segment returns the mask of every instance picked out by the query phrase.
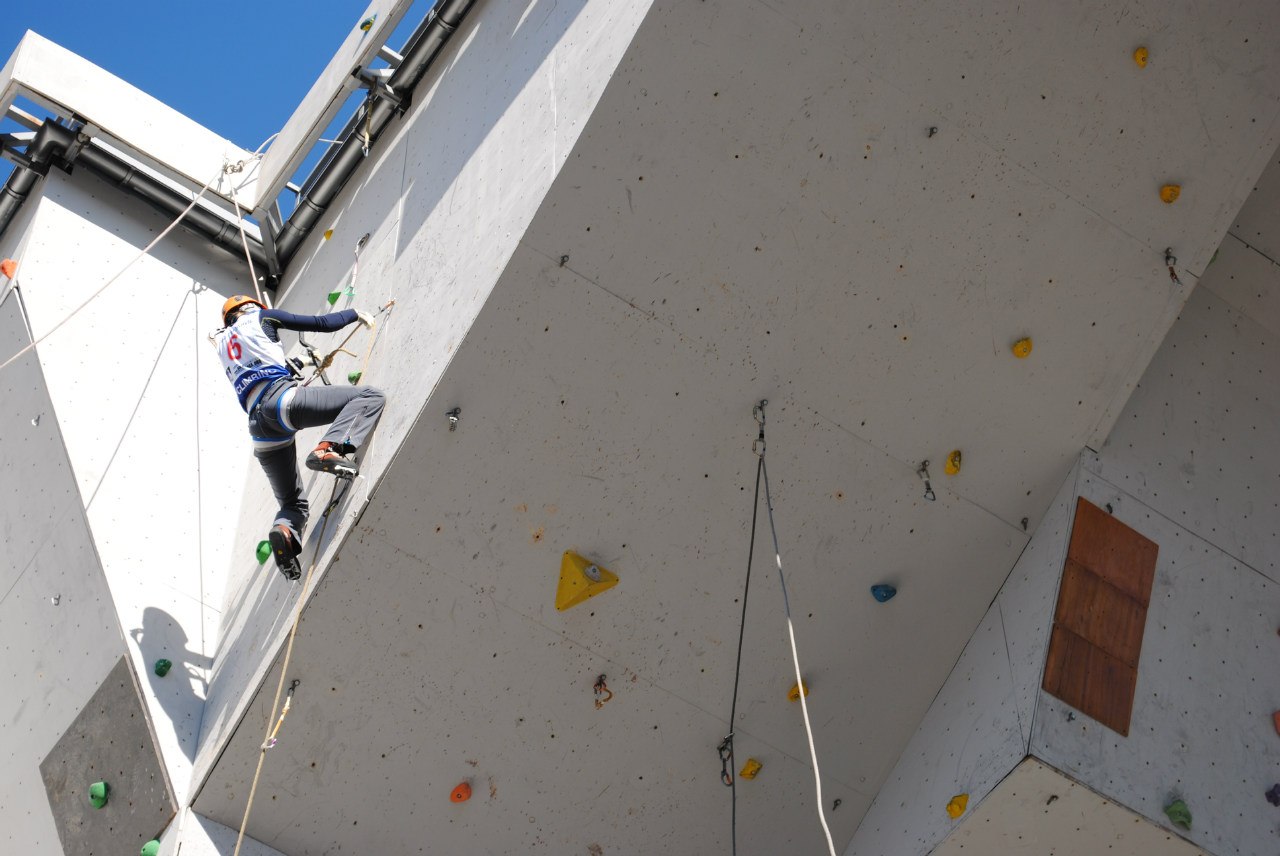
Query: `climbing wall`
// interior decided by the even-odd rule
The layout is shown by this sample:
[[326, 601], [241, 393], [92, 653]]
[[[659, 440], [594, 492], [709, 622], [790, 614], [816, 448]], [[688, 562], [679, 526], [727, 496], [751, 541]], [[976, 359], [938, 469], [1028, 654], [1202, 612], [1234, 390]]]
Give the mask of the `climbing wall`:
[[[246, 288], [238, 263], [230, 254], [209, 251], [201, 241], [176, 229], [146, 257], [130, 264], [168, 221], [141, 203], [130, 200], [86, 173], [48, 175], [19, 263], [22, 293], [35, 337], [43, 336], [127, 265], [127, 273], [40, 345], [37, 351], [49, 391], [48, 427], [61, 430], [76, 489], [67, 499], [84, 508], [136, 673], [140, 676], [161, 751], [179, 799], [185, 794], [217, 631], [230, 545], [224, 535], [238, 508], [249, 457], [243, 419], [205, 335], [217, 327], [222, 295]], [[152, 665], [162, 657], [175, 664], [167, 678], [155, 675]]]
[[1095, 856], [1102, 853], [1122, 853], [1126, 856], [1205, 856], [1205, 852], [1170, 832], [1140, 818], [1132, 812], [1035, 759], [1027, 757], [999, 785], [991, 798], [977, 807], [969, 821], [958, 825], [945, 842], [933, 851], [934, 856], [970, 856], [974, 854], [1005, 854], [1023, 856], [1048, 853], [1054, 856]]
[[845, 851], [850, 856], [899, 856], [928, 853], [964, 820], [965, 812], [954, 817], [945, 809], [958, 795], [966, 797], [968, 810], [978, 805], [1027, 754], [1034, 720], [1036, 695], [1045, 655], [1066, 538], [1071, 526], [1079, 469], [1073, 468], [1036, 532], [1018, 560], [897, 763]]
[[[227, 856], [235, 851], [239, 830], [222, 825], [188, 809], [183, 809], [178, 818], [160, 839], [161, 845], [157, 856], [203, 856]], [[240, 856], [284, 856], [279, 852], [248, 836], [239, 841]]]
[[[1273, 564], [1280, 559], [1274, 528], [1280, 472], [1266, 452], [1280, 441], [1280, 420], [1273, 397], [1280, 366], [1270, 353], [1273, 331], [1223, 300], [1217, 292], [1270, 294], [1272, 265], [1251, 263], [1231, 237], [1181, 314], [1100, 453], [1085, 451], [1078, 477], [1070, 480], [993, 605], [852, 842], [849, 854], [927, 853], [954, 828], [947, 847], [970, 846], [1021, 828], [1011, 795], [1023, 790], [998, 781], [1027, 751], [1091, 789], [1211, 853], [1274, 853], [1277, 824], [1266, 794], [1275, 783], [1276, 732], [1271, 712], [1280, 706], [1280, 683], [1273, 676], [1280, 597]], [[1128, 736], [1122, 737], [1039, 689], [1047, 636], [1077, 494], [1160, 546]], [[973, 664], [1004, 661], [1026, 663], [1010, 690]], [[942, 809], [953, 794], [967, 794], [976, 820], [950, 819]], [[1176, 826], [1164, 810], [1181, 799], [1191, 812], [1191, 829]], [[1011, 695], [1019, 697], [1020, 736], [1008, 726]], [[995, 613], [1003, 620], [1004, 636], [992, 639]]]
[[[355, 306], [372, 312], [395, 299], [395, 306], [378, 317], [379, 334], [357, 333], [348, 346], [357, 356], [338, 355], [330, 375], [335, 383], [346, 383], [349, 372], [364, 370], [364, 381], [387, 390], [391, 401], [362, 459], [362, 476], [343, 502], [328, 534], [320, 537], [316, 513], [306, 549], [341, 543], [460, 345], [577, 138], [648, 5], [644, 3], [617, 4], [576, 0], [532, 7], [497, 4], [480, 7], [436, 63], [448, 75], [420, 86], [407, 122], [394, 124], [297, 256], [278, 295], [281, 308], [311, 314]], [[250, 471], [239, 514], [223, 620], [224, 644], [214, 668], [196, 778], [204, 778], [259, 684], [290, 625], [298, 589], [284, 585], [269, 562], [264, 572], [251, 556], [274, 509], [263, 477]], [[307, 493], [317, 511], [327, 503], [331, 480], [306, 478]], [[337, 346], [348, 331], [312, 338], [322, 355]], [[318, 430], [299, 434], [299, 447], [315, 444]], [[334, 554], [321, 551], [321, 569]]]
[[[1280, 379], [1272, 306], [1277, 266], [1235, 237], [1236, 227], [1160, 350], [1102, 451], [1088, 465], [1081, 493], [1161, 545], [1142, 656], [1130, 738], [1124, 741], [1088, 722], [1068, 721], [1061, 703], [1043, 696], [1034, 751], [1090, 786], [1167, 825], [1163, 808], [1181, 797], [1192, 811], [1193, 824], [1185, 835], [1211, 852], [1270, 853], [1276, 848], [1275, 810], [1263, 797], [1273, 784], [1277, 735], [1270, 715], [1280, 704], [1280, 684], [1274, 676], [1280, 571], [1280, 469], [1272, 452], [1280, 440], [1280, 412], [1273, 394]], [[1265, 242], [1269, 234], [1260, 224], [1248, 238]], [[1269, 186], [1265, 177], [1255, 198]]]
[[[28, 354], [0, 374], [0, 433], [9, 449], [0, 468], [0, 520], [3, 524], [3, 547], [0, 551], [0, 698], [0, 765], [5, 773], [0, 779], [0, 851], [11, 853], [58, 853], [59, 842], [54, 815], [44, 792], [39, 765], [124, 651], [123, 637], [95, 549], [49, 393], [36, 355]], [[0, 351], [7, 355], [30, 342], [18, 294], [12, 293], [0, 303]], [[87, 800], [87, 782], [74, 783], [76, 798]]]
[[123, 655], [39, 766], [49, 803], [54, 813], [63, 852], [69, 856], [95, 856], [138, 851], [168, 825], [176, 809], [139, 690], [127, 658]]
[[[1195, 293], [1161, 350], [1159, 361], [1144, 378], [1099, 457], [1099, 473], [1146, 504], [1273, 581], [1280, 581], [1280, 464], [1275, 452], [1280, 433], [1280, 399], [1274, 394], [1280, 374], [1280, 334], [1224, 301], [1213, 289], [1213, 283], [1226, 281], [1233, 290], [1273, 295], [1280, 292], [1280, 268], [1228, 239], [1224, 244], [1225, 253], [1206, 275], [1204, 287]], [[1245, 258], [1252, 260], [1252, 271], [1243, 270]]]
[[[276, 665], [296, 594], [248, 562], [265, 510], [247, 503], [237, 546], [247, 584], [206, 717], [197, 808], [229, 826], [242, 815], [279, 675], [303, 681], [281, 744], [269, 752], [251, 831], [282, 851], [369, 846], [411, 851], [424, 824], [457, 848], [595, 850], [723, 848], [731, 830], [714, 747], [733, 726], [741, 755], [761, 756], [763, 773], [738, 789], [741, 838], [776, 852], [821, 847], [803, 725], [784, 693], [792, 684], [776, 589], [751, 598], [740, 721], [727, 724], [751, 475], [749, 405], [770, 398], [784, 557], [796, 556], [793, 594], [827, 787], [823, 801], [842, 849], [975, 629], [983, 626], [965, 675], [1012, 704], [953, 775], [990, 788], [1011, 734], [1029, 741], [1037, 682], [1036, 645], [1009, 631], [1001, 679], [996, 615], [982, 618], [1086, 443], [1101, 443], [1275, 144], [1274, 41], [1236, 42], [1274, 24], [1261, 2], [1219, 27], [1195, 8], [1136, 7], [1127, 23], [1105, 3], [941, 13], [929, 4], [736, 3], [657, 3], [607, 82], [634, 19], [596, 3], [487, 7], [442, 57], [449, 73], [417, 94], [408, 126], [385, 139], [303, 250], [281, 296], [290, 309], [397, 304], [384, 318], [366, 379], [389, 390], [392, 401], [333, 540], [312, 530], [324, 566], [289, 669]], [[599, 598], [560, 614], [550, 602], [563, 549], [592, 555], [622, 579]], [[635, 687], [596, 710], [589, 691], [601, 673]], [[340, 383], [373, 339], [362, 332], [334, 369]], [[925, 500], [917, 469], [932, 459], [937, 501]], [[1147, 68], [1132, 61], [1133, 47], [1158, 29]], [[1051, 609], [1052, 575], [1022, 618]], [[1170, 180], [1186, 183], [1182, 201], [1171, 207], [1157, 193]], [[940, 462], [963, 448], [964, 469], [947, 477]], [[880, 605], [869, 587], [893, 582], [898, 597]], [[464, 806], [447, 798], [464, 778], [474, 791]], [[1173, 244], [1182, 258], [1171, 280], [1162, 249]], [[1207, 124], [1183, 120], [1190, 91]], [[1030, 335], [1035, 351], [1020, 361], [1010, 346]]]
[[[1137, 687], [1128, 738], [1122, 737], [1046, 693], [1040, 694], [1030, 752], [1098, 792], [1214, 853], [1258, 856], [1276, 852], [1277, 811], [1264, 796], [1276, 782], [1277, 733], [1271, 713], [1280, 706], [1280, 682], [1273, 667], [1280, 644], [1275, 619], [1280, 613], [1280, 585], [1086, 467], [1081, 479], [1080, 495], [1102, 508], [1110, 506], [1117, 519], [1158, 543], [1160, 549], [1138, 671]], [[1181, 799], [1191, 810], [1191, 829], [1175, 828], [1163, 809]], [[1158, 356], [1152, 371], [1164, 368]]]

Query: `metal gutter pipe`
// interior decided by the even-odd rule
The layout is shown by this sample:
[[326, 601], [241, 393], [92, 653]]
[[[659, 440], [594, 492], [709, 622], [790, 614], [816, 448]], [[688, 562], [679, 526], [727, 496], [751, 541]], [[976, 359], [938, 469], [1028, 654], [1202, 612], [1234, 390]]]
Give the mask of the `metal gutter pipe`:
[[30, 168], [15, 164], [15, 168], [0, 193], [0, 234], [3, 234], [59, 150], [59, 146], [51, 134], [45, 133], [43, 126], [27, 147], [26, 156], [31, 163]]
[[[84, 145], [75, 156], [74, 163], [142, 200], [158, 212], [171, 218], [178, 216], [191, 202], [190, 198], [102, 149], [91, 145]], [[181, 220], [184, 227], [239, 257], [243, 256], [244, 250], [236, 224], [229, 222], [215, 213], [197, 205]], [[63, 156], [77, 141], [76, 131], [47, 120], [42, 125], [29, 149], [33, 165], [46, 167], [55, 158]], [[19, 166], [13, 172], [0, 195], [0, 234], [4, 230], [43, 172]], [[267, 257], [260, 241], [247, 235], [250, 257], [266, 269]]]
[[275, 241], [281, 267], [286, 267], [304, 240], [365, 158], [363, 134], [358, 133], [359, 125], [367, 125], [370, 143], [377, 140], [395, 115], [406, 111], [413, 90], [477, 0], [442, 0], [429, 14], [405, 53], [403, 60], [386, 83], [404, 101], [399, 106], [388, 99], [374, 96], [365, 116], [358, 116], [358, 122], [326, 164], [322, 173], [302, 198]]

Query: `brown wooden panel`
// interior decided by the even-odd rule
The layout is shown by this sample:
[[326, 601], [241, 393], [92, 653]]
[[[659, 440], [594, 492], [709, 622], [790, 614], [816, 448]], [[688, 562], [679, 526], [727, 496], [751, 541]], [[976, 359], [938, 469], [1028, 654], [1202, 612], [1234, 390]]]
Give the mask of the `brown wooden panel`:
[[1124, 736], [1128, 736], [1137, 677], [1137, 670], [1097, 647], [1090, 647], [1084, 700], [1080, 710]]
[[1060, 625], [1055, 624], [1051, 636], [1042, 689], [1124, 736], [1128, 735], [1137, 675], [1136, 670]]
[[1128, 735], [1137, 677], [1137, 670], [1159, 546], [1081, 497], [1078, 502], [1059, 594], [1042, 686], [1044, 690], [1124, 736]]
[[1067, 557], [1088, 569], [1146, 606], [1149, 602], [1158, 551], [1158, 545], [1083, 498], [1079, 498]]
[[1055, 617], [1055, 622], [1132, 667], [1137, 668], [1145, 626], [1146, 610], [1143, 605], [1081, 565], [1068, 558], [1063, 575]]

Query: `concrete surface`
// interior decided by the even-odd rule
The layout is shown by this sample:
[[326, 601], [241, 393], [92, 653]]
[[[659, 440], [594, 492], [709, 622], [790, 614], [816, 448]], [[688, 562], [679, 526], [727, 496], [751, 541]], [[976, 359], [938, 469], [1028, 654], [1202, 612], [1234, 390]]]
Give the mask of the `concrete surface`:
[[[252, 463], [244, 418], [205, 337], [218, 326], [223, 295], [246, 289], [237, 260], [225, 252], [211, 252], [197, 239], [178, 229], [37, 349], [50, 397], [49, 427], [60, 429], [94, 542], [155, 726], [160, 747], [180, 801], [187, 791], [210, 665], [216, 649], [221, 602], [232, 545], [225, 534], [239, 507], [247, 467]], [[167, 222], [141, 203], [126, 199], [92, 175], [51, 173], [44, 180], [18, 261], [20, 286], [34, 336], [41, 337], [127, 265]], [[162, 656], [175, 663], [174, 674], [162, 682], [151, 677], [151, 664]]]
[[[303, 684], [280, 745], [270, 752], [250, 834], [280, 851], [560, 850], [702, 852], [727, 844], [728, 806], [714, 749], [726, 730], [750, 512], [752, 403], [769, 397], [769, 469], [804, 666], [837, 840], [843, 850], [977, 627], [968, 671], [1007, 712], [956, 773], [993, 781], [987, 754], [1035, 732], [1025, 718], [1041, 642], [1033, 631], [1049, 587], [1031, 585], [1025, 615], [1000, 608], [1009, 680], [994, 670], [1000, 634], [989, 606], [1086, 444], [1100, 445], [1280, 140], [1280, 25], [1265, 2], [1209, 13], [1187, 2], [939, 10], [922, 3], [848, 7], [828, 0], [631, 4], [535, 2], [477, 7], [401, 125], [390, 132], [299, 254], [279, 297], [286, 308], [313, 313], [355, 274], [354, 245], [365, 234], [354, 305], [397, 304], [332, 370], [340, 379], [370, 351], [368, 376], [392, 401], [330, 533], [311, 528], [321, 567], [289, 672]], [[173, 645], [175, 625], [220, 637], [202, 726], [191, 727], [192, 704], [156, 717], [179, 725], [165, 754], [191, 757], [197, 810], [228, 828], [240, 820], [298, 591], [249, 559], [270, 514], [265, 483], [249, 469], [217, 472], [196, 455], [196, 508], [243, 493], [236, 535], [218, 543], [228, 584], [185, 596], [199, 605], [149, 637]], [[740, 788], [739, 839], [774, 853], [820, 848], [803, 729], [784, 692], [792, 683], [775, 577], [762, 560], [748, 616], [737, 752], [766, 762], [762, 778]], [[110, 413], [113, 432], [139, 395], [136, 377], [115, 397], [74, 381], [80, 356], [42, 348], [55, 401], [76, 401], [62, 416], [80, 485], [117, 485], [112, 504], [132, 510], [144, 494], [92, 446], [85, 414]], [[155, 485], [189, 490], [156, 497], [168, 515], [145, 526], [176, 539], [158, 548], [188, 558], [191, 468], [137, 451]], [[621, 576], [617, 588], [565, 614], [550, 607], [559, 554], [573, 547]], [[85, 494], [113, 590], [133, 592], [121, 571], [142, 565], [133, 529]], [[49, 218], [89, 237], [61, 244], [60, 281], [93, 280], [76, 266], [124, 248], [49, 207]], [[221, 276], [197, 250], [144, 279], [147, 288]], [[199, 393], [177, 405], [201, 412], [200, 434], [227, 437], [240, 424]], [[203, 377], [208, 355], [163, 360], [182, 378]], [[589, 687], [602, 672], [621, 693], [597, 711]], [[117, 594], [146, 640], [148, 600]], [[915, 468], [930, 458], [938, 502], [925, 502]], [[1181, 202], [1165, 207], [1154, 194], [1169, 179], [1185, 185]], [[876, 605], [866, 588], [883, 580], [899, 586], [896, 600]], [[1014, 361], [1007, 347], [1024, 334], [1037, 342], [1030, 360]], [[965, 452], [962, 473], [943, 477], [940, 463], [953, 448]], [[82, 219], [116, 225], [116, 196]], [[464, 777], [478, 796], [458, 807], [446, 795]], [[1162, 251], [1177, 253], [1182, 284], [1170, 283]], [[1129, 59], [1139, 42], [1153, 50], [1146, 70]], [[37, 328], [60, 309], [47, 291]], [[444, 411], [461, 406], [460, 429], [449, 433]]]
[[[770, 447], [782, 538], [829, 784], [847, 796], [835, 817], [842, 846], [904, 747], [1029, 537], [1086, 443], [1100, 444], [1276, 144], [1277, 49], [1266, 39], [1242, 57], [1234, 42], [1269, 26], [1261, 8], [1207, 23], [1189, 6], [1169, 13], [1179, 55], [1204, 73], [1190, 81], [1183, 66], [1141, 76], [1123, 43], [1150, 36], [1147, 22], [1110, 24], [1099, 5], [997, 14], [1010, 54], [989, 54], [992, 21], [882, 5], [876, 19], [825, 3], [750, 5], [657, 3], [638, 30], [544, 200], [537, 185], [564, 151], [549, 130], [546, 91], [579, 92], [584, 78], [536, 74], [548, 44], [573, 61], [596, 55], [576, 40], [594, 6], [550, 11], [566, 38], [502, 46], [510, 60], [492, 62], [513, 10], [488, 10], [449, 55], [448, 72], [334, 214], [332, 240], [312, 239], [284, 302], [313, 309], [351, 274], [355, 240], [368, 231], [355, 303], [398, 301], [373, 354], [370, 375], [393, 399], [371, 454], [371, 495], [310, 605], [293, 670], [331, 688], [315, 714], [292, 724], [295, 755], [267, 766], [275, 803], [250, 831], [273, 847], [412, 846], [408, 831], [372, 820], [402, 810], [360, 795], [400, 792], [431, 768], [441, 794], [466, 774], [455, 753], [493, 770], [535, 770], [548, 777], [488, 804], [474, 848], [580, 847], [620, 840], [564, 812], [566, 781], [581, 795], [607, 793], [649, 829], [654, 810], [678, 831], [654, 847], [723, 846], [729, 830], [702, 822], [727, 808], [713, 751], [727, 714], [750, 480], [751, 403], [773, 401]], [[791, 685], [776, 590], [753, 599], [738, 753], [769, 750], [803, 765], [807, 749], [794, 709], [774, 700]], [[600, 657], [700, 712], [653, 703], [658, 734], [562, 748], [564, 697], [605, 669]], [[228, 686], [266, 687], [209, 778], [196, 807], [224, 823], [236, 816], [275, 682], [228, 662]], [[819, 847], [809, 788], [789, 772], [753, 783], [775, 811], [742, 815], [761, 847]], [[601, 560], [623, 580], [586, 611], [552, 615], [544, 568], [570, 546]], [[317, 825], [302, 821], [288, 781], [311, 764], [360, 770]], [[481, 740], [502, 722], [509, 688], [547, 714], [537, 735], [491, 746]], [[372, 737], [431, 711], [447, 747], [392, 744], [384, 773]], [[1169, 118], [1188, 91], [1210, 102], [1229, 145], [1207, 146], [1203, 129]], [[680, 808], [650, 791], [653, 769], [623, 788], [617, 774], [635, 756], [663, 760]], [[1073, 54], [1070, 81], [1033, 61], [1048, 32]], [[1195, 169], [1182, 205], [1164, 206], [1150, 175]], [[581, 654], [493, 663], [549, 646], [545, 626]], [[244, 639], [279, 639], [287, 628], [273, 599], [262, 631], [246, 627]], [[207, 752], [238, 722], [236, 702], [221, 703]], [[884, 579], [901, 582], [899, 598], [879, 610], [865, 588]], [[463, 829], [452, 805], [442, 802], [423, 821], [432, 829]], [[925, 504], [915, 467], [932, 459], [939, 503]], [[1014, 361], [1007, 347], [1028, 333], [1037, 341], [1032, 360]], [[965, 470], [949, 480], [938, 471], [953, 448], [965, 451]], [[1183, 285], [1171, 283], [1162, 256], [1176, 245]], [[919, 39], [952, 42], [906, 66]], [[520, 36], [535, 39], [538, 9], [521, 13]], [[1027, 123], [1021, 103], [1044, 102], [1044, 124]], [[449, 434], [444, 411], [460, 405], [463, 425]], [[569, 720], [577, 734], [593, 722], [588, 708]], [[369, 672], [340, 682], [337, 661]], [[376, 689], [386, 708], [370, 713], [365, 696]], [[421, 622], [427, 650], [407, 644]], [[521, 248], [499, 252], [510, 228]], [[447, 127], [459, 136], [427, 147]], [[1140, 128], [1139, 145], [1118, 131]]]
[[[0, 696], [0, 764], [5, 772], [0, 778], [0, 850], [13, 853], [58, 853], [59, 842], [55, 819], [44, 793], [39, 765], [124, 651], [124, 640], [87, 523], [37, 356], [32, 352], [0, 374], [0, 431], [15, 452], [6, 458], [5, 478], [0, 479], [0, 518], [4, 547], [0, 552], [0, 645], [4, 692]], [[17, 292], [0, 301], [0, 350], [7, 355], [30, 341]]]
[[1004, 779], [988, 799], [960, 819], [953, 833], [933, 852], [935, 856], [968, 856], [972, 854], [1007, 854], [1014, 856], [1090, 856], [1111, 851], [1132, 856], [1203, 856], [1205, 852], [1166, 830], [1159, 828], [1114, 802], [1085, 787], [1034, 758], [1027, 758]]
[[[62, 852], [68, 856], [101, 856], [137, 851], [166, 827], [177, 809], [166, 777], [135, 676], [123, 655], [39, 766], [45, 790], [57, 826]], [[106, 804], [99, 808], [90, 804], [89, 785], [102, 781], [108, 786]]]
[[[360, 332], [349, 346], [359, 357], [338, 357], [331, 375], [340, 381], [368, 357], [366, 381], [383, 387], [391, 397], [376, 434], [362, 456], [362, 476], [341, 509], [343, 522], [323, 541], [337, 545], [344, 540], [463, 340], [585, 123], [644, 12], [645, 4], [536, 1], [528, 4], [481, 6], [437, 60], [435, 79], [423, 82], [407, 122], [388, 131], [365, 171], [357, 175], [300, 253], [280, 293], [279, 306], [310, 314], [329, 310], [326, 295], [351, 283], [356, 242], [367, 232], [371, 235], [360, 256], [355, 298], [343, 298], [335, 308], [353, 305], [372, 309], [397, 300], [376, 337]], [[226, 646], [216, 662], [195, 778], [202, 782], [260, 683], [289, 626], [296, 592], [280, 584], [273, 571], [263, 575], [249, 558], [273, 511], [264, 478], [251, 472], [236, 535], [223, 631]], [[329, 480], [308, 480], [313, 506], [326, 502]], [[336, 345], [344, 334], [312, 337], [323, 354]], [[320, 431], [299, 433], [300, 449], [315, 443]], [[334, 550], [321, 554], [321, 575]], [[329, 241], [320, 234], [331, 226], [335, 233]]]
[[1059, 490], [1057, 497], [938, 693], [846, 849], [847, 856], [898, 856], [930, 854], [957, 826], [944, 809], [955, 794], [968, 793], [971, 809], [989, 797], [1027, 754], [1062, 564], [1075, 506], [1079, 469], [1075, 466]]

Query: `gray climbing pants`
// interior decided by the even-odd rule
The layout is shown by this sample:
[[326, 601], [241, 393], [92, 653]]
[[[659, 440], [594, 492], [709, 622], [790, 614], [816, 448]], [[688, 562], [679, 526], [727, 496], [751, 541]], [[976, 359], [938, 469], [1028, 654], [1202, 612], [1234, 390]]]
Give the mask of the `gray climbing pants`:
[[[267, 477], [279, 506], [274, 524], [286, 524], [299, 544], [309, 515], [309, 505], [303, 491], [293, 434], [297, 430], [332, 423], [321, 440], [332, 443], [345, 453], [359, 452], [376, 425], [385, 404], [385, 393], [372, 386], [335, 386], [303, 387], [281, 382], [264, 392], [249, 414], [251, 432], [255, 440], [255, 455]], [[283, 423], [275, 414], [283, 415]]]

